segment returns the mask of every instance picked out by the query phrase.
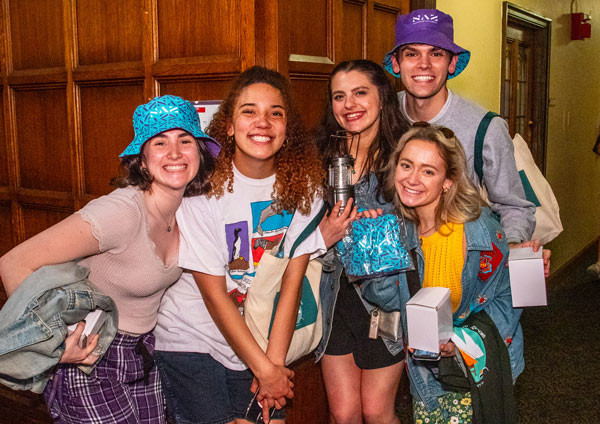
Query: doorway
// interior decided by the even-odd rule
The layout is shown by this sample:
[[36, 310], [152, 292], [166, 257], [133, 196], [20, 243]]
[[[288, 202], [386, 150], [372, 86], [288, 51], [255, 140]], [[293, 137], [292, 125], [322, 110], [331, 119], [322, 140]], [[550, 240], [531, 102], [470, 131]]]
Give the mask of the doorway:
[[501, 97], [501, 114], [508, 123], [511, 137], [518, 133], [525, 139], [540, 170], [545, 171], [546, 138], [547, 130], [550, 29], [551, 20], [507, 2], [503, 2], [503, 23], [502, 78]]

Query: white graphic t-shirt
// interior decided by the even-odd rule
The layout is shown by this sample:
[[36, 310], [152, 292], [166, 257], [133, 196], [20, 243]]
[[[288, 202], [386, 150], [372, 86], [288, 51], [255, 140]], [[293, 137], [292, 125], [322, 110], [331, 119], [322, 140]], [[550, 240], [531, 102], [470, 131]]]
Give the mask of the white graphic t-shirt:
[[[313, 201], [310, 214], [306, 216], [290, 211], [275, 212], [271, 197], [276, 176], [258, 180], [246, 177], [234, 168], [234, 193], [225, 192], [221, 198], [200, 196], [184, 199], [177, 215], [181, 236], [179, 255], [179, 265], [185, 270], [178, 282], [168, 289], [162, 299], [156, 330], [156, 350], [208, 353], [227, 368], [238, 370], [247, 368], [240, 358], [234, 353], [210, 317], [190, 270], [213, 275], [225, 276], [227, 289], [232, 299], [238, 303], [241, 310], [246, 291], [253, 281], [259, 261], [265, 252], [269, 252], [285, 235], [284, 252], [288, 256], [294, 241], [318, 213], [324, 203], [320, 198]], [[318, 227], [296, 250], [294, 257], [310, 253], [312, 259], [326, 252], [326, 248]]]

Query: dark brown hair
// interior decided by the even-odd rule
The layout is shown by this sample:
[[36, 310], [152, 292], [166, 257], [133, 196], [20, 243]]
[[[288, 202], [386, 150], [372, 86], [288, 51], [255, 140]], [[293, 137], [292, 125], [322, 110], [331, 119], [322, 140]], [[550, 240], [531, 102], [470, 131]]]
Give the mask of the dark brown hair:
[[380, 121], [379, 134], [369, 148], [365, 172], [373, 172], [376, 176], [381, 187], [383, 172], [389, 158], [402, 134], [408, 130], [409, 124], [401, 114], [397, 94], [381, 66], [369, 60], [351, 60], [342, 62], [335, 67], [329, 79], [327, 104], [320, 126], [317, 131], [317, 144], [322, 156], [323, 166], [327, 167], [328, 163], [335, 154], [335, 146], [331, 145], [329, 138], [337, 132], [343, 129], [335, 118], [333, 111], [331, 85], [332, 80], [338, 73], [356, 71], [365, 75], [373, 85], [377, 87], [377, 91], [382, 108]]
[[[154, 179], [143, 164], [143, 159], [144, 149], [147, 143], [147, 140], [141, 148], [140, 154], [134, 155], [129, 155], [121, 158], [121, 162], [119, 175], [111, 180], [110, 184], [117, 187], [122, 188], [129, 186], [137, 187], [143, 191], [149, 191]], [[199, 169], [197, 174], [187, 185], [184, 193], [184, 197], [191, 197], [207, 193], [210, 189], [210, 183], [209, 178], [214, 170], [214, 159], [204, 144], [200, 139], [195, 139], [199, 154]]]

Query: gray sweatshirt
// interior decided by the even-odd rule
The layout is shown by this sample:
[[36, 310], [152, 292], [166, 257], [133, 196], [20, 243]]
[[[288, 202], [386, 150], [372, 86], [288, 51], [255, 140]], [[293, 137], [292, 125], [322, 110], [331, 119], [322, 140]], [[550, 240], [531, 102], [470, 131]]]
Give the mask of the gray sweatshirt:
[[[499, 215], [507, 238], [509, 242], [529, 241], [535, 228], [535, 205], [526, 200], [522, 184], [516, 167], [513, 145], [506, 122], [502, 119], [496, 118], [491, 121], [484, 140], [483, 151], [483, 182], [488, 194], [488, 202], [492, 210]], [[479, 123], [487, 112], [484, 108], [448, 90], [448, 97], [444, 106], [437, 115], [429, 123], [446, 127], [453, 131], [465, 149], [469, 174], [475, 185], [479, 186], [478, 178], [474, 171], [473, 161], [475, 136]], [[398, 93], [401, 111], [410, 123], [414, 122], [406, 112], [405, 97], [407, 93], [403, 91]]]

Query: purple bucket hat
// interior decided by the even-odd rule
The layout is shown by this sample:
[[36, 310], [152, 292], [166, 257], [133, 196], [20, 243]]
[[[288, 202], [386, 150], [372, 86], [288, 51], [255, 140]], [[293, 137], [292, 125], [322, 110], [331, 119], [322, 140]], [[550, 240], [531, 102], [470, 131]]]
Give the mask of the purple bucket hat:
[[466, 67], [470, 59], [470, 52], [454, 43], [453, 36], [453, 20], [451, 16], [436, 9], [420, 9], [412, 11], [408, 14], [398, 16], [395, 28], [395, 38], [396, 44], [394, 48], [386, 54], [383, 63], [384, 68], [390, 73], [396, 77], [400, 77], [400, 73], [395, 73], [392, 67], [392, 56], [399, 46], [409, 44], [426, 44], [444, 49], [458, 55], [455, 72], [448, 74], [448, 79], [458, 76]]
[[192, 103], [176, 96], [170, 95], [165, 95], [152, 99], [147, 103], [137, 107], [133, 115], [133, 123], [135, 135], [134, 139], [121, 154], [120, 157], [139, 154], [144, 143], [151, 138], [163, 132], [173, 129], [181, 129], [188, 132], [198, 139], [202, 139], [206, 147], [215, 158], [220, 150], [220, 144], [215, 140], [207, 135], [201, 128], [198, 113]]

